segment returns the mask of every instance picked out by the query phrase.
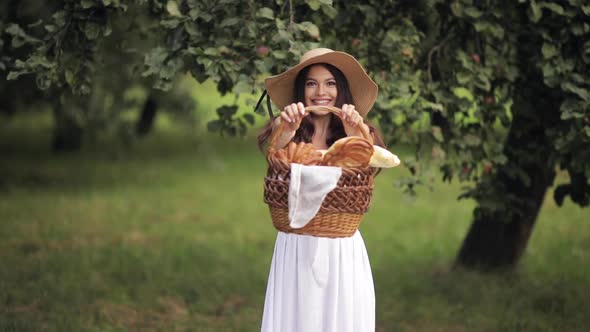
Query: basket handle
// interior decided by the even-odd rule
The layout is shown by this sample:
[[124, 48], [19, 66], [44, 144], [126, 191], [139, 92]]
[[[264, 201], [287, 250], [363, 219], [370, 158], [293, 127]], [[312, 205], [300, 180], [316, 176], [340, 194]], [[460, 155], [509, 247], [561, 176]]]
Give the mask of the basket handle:
[[[304, 108], [306, 109], [306, 110], [311, 112], [316, 111], [328, 111], [333, 113], [341, 119], [342, 119], [342, 115], [343, 111], [339, 108], [332, 106], [308, 106]], [[362, 137], [368, 140], [372, 143], [373, 141], [372, 137], [367, 127], [363, 126], [359, 126], [361, 133]]]
[[[274, 149], [274, 144], [281, 135], [285, 128], [284, 123], [280, 117], [275, 118], [276, 127], [273, 132], [269, 145], [269, 153], [270, 149]], [[343, 111], [339, 108], [332, 106], [323, 106], [316, 105], [305, 107], [305, 110], [310, 112], [319, 111], [327, 111], [332, 113], [342, 119], [342, 115]], [[368, 128], [363, 125], [359, 126], [361, 132], [362, 138], [366, 139], [373, 144], [373, 139]]]

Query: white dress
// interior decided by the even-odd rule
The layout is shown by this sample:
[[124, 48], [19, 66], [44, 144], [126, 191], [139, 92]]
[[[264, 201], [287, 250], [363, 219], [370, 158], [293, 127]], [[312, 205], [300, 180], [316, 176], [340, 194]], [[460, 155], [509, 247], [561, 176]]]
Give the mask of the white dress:
[[267, 332], [355, 332], [375, 331], [375, 295], [372, 275], [366, 248], [358, 229], [353, 236], [345, 238], [324, 238], [279, 232], [276, 241], [267, 286], [261, 330]]

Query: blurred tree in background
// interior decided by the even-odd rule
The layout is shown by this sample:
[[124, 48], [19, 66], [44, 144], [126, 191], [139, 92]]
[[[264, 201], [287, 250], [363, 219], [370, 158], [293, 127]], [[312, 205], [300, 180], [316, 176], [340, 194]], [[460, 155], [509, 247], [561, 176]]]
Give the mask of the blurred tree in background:
[[[548, 187], [553, 185], [558, 167], [568, 173], [570, 182], [556, 187], [554, 200], [561, 205], [566, 196], [581, 206], [587, 206], [590, 198], [590, 92], [590, 5], [581, 0], [542, 1], [526, 0], [507, 2], [476, 0], [367, 1], [358, 2], [323, 0], [210, 1], [188, 0], [139, 0], [123, 2], [115, 0], [69, 0], [25, 12], [26, 2], [8, 1], [3, 6], [0, 68], [5, 70], [8, 81], [2, 81], [3, 92], [13, 89], [33, 94], [7, 93], [11, 100], [4, 112], [14, 114], [17, 104], [45, 100], [52, 104], [56, 127], [54, 149], [79, 146], [81, 130], [98, 132], [112, 126], [121, 127], [120, 114], [125, 108], [124, 92], [131, 86], [141, 86], [149, 92], [134, 129], [137, 136], [148, 132], [165, 93], [178, 77], [188, 72], [199, 82], [213, 81], [221, 94], [258, 93], [265, 75], [279, 73], [298, 61], [299, 56], [308, 49], [321, 46], [349, 52], [360, 60], [380, 86], [380, 96], [371, 115], [380, 125], [388, 141], [416, 146], [415, 157], [404, 161], [411, 175], [399, 183], [412, 195], [417, 185], [429, 183], [433, 166], [437, 166], [446, 182], [455, 178], [470, 183], [461, 197], [477, 200], [473, 223], [458, 255], [458, 265], [486, 269], [514, 267], [524, 251]], [[251, 114], [237, 115], [237, 105], [224, 105], [217, 110], [219, 117], [208, 124], [210, 131], [242, 135], [255, 120]], [[41, 90], [32, 89], [33, 81]]]

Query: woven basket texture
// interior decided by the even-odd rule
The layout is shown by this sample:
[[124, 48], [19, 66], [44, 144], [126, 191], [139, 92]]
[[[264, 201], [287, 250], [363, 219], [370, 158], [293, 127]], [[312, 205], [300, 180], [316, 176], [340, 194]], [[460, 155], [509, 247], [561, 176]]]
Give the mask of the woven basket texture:
[[288, 198], [290, 175], [290, 165], [269, 155], [267, 159], [269, 167], [264, 182], [264, 201], [269, 207], [272, 221], [275, 228], [283, 232], [334, 238], [352, 236], [358, 228], [364, 214], [368, 210], [371, 200], [376, 169], [370, 167], [362, 168], [343, 168], [341, 176], [335, 189], [326, 196], [317, 215], [303, 228], [295, 229], [289, 227], [288, 212]]

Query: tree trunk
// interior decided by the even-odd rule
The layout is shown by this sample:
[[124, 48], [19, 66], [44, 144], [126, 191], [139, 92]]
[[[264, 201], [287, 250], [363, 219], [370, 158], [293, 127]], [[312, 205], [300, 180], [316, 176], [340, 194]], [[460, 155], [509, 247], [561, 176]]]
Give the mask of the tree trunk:
[[[504, 148], [504, 153], [508, 159], [507, 163], [500, 166], [486, 181], [482, 181], [476, 191], [480, 193], [476, 198], [478, 205], [474, 211], [474, 219], [457, 257], [456, 264], [465, 267], [483, 270], [500, 270], [514, 267], [525, 250], [547, 190], [552, 184], [555, 177], [555, 165], [552, 160], [553, 144], [545, 132], [559, 122], [559, 106], [561, 102], [561, 96], [557, 95], [543, 83], [543, 78], [534, 65], [523, 63], [523, 68], [528, 68], [529, 75], [524, 75], [516, 85], [516, 93], [512, 109], [513, 119]], [[533, 62], [524, 53], [521, 61]]]
[[77, 151], [82, 147], [83, 132], [83, 128], [78, 124], [76, 120], [67, 114], [63, 109], [64, 106], [59, 102], [54, 102], [53, 110], [54, 116], [54, 133], [52, 147], [53, 152], [60, 152]]
[[547, 189], [553, 181], [555, 174], [553, 167], [539, 161], [537, 166], [530, 165], [524, 170], [530, 178], [531, 184], [526, 186], [525, 181], [507, 176], [505, 171], [500, 170], [493, 180], [499, 182], [501, 187], [505, 188], [503, 205], [505, 209], [492, 211], [479, 207], [475, 209], [473, 222], [459, 252], [457, 259], [457, 264], [465, 267], [483, 270], [495, 270], [508, 269], [514, 267], [522, 255], [527, 245], [545, 196]]
[[154, 122], [157, 111], [157, 102], [153, 94], [150, 94], [146, 100], [143, 107], [141, 114], [136, 126], [136, 134], [140, 137], [147, 135], [153, 127]]

